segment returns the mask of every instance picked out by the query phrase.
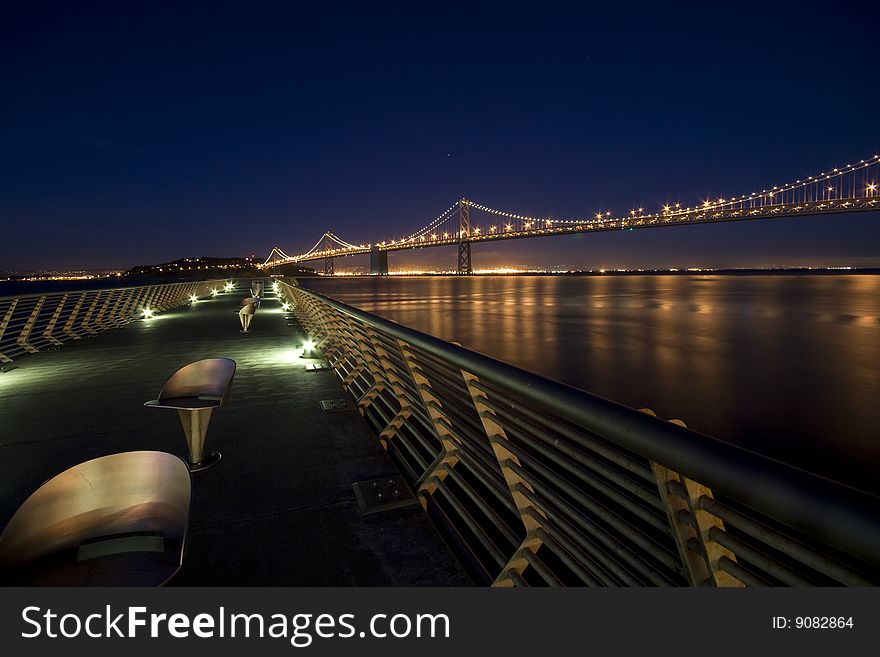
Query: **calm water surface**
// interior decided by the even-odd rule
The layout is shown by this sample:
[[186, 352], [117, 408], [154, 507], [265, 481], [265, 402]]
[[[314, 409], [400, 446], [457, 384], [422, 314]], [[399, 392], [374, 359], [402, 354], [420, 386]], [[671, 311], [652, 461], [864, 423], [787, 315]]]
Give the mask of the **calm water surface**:
[[662, 417], [679, 417], [695, 429], [862, 488], [880, 491], [880, 275], [760, 275], [684, 275], [581, 277], [457, 277], [301, 279], [310, 287], [363, 309], [633, 407], [650, 407]]

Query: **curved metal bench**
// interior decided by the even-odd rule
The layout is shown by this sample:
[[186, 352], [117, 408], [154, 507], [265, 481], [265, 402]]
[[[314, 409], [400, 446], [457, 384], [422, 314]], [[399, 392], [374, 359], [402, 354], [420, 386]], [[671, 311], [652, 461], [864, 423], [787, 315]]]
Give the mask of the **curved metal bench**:
[[73, 466], [40, 486], [18, 509], [0, 537], [0, 581], [11, 586], [155, 586], [164, 584], [181, 569], [187, 533], [191, 493], [191, 478], [185, 463], [174, 455], [156, 451], [137, 451], [101, 457]]
[[215, 465], [221, 458], [219, 451], [204, 452], [205, 438], [213, 409], [228, 402], [230, 395], [236, 364], [234, 360], [226, 358], [210, 358], [191, 363], [181, 368], [167, 380], [156, 400], [148, 401], [143, 404], [150, 408], [168, 408], [177, 410], [182, 423], [189, 451], [189, 467], [191, 471], [199, 471]]

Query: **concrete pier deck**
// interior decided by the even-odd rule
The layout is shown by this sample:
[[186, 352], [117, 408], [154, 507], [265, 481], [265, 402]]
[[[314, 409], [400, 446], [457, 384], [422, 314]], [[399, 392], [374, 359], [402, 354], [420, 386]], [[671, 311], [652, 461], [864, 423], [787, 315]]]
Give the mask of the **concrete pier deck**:
[[167, 378], [183, 364], [218, 355], [236, 360], [237, 368], [230, 403], [213, 413], [206, 448], [222, 452], [222, 462], [207, 471], [194, 473], [189, 537], [184, 566], [172, 585], [325, 586], [456, 586], [471, 582], [419, 505], [362, 517], [351, 484], [396, 473], [395, 468], [357, 411], [323, 413], [319, 400], [345, 396], [333, 372], [307, 372], [295, 346], [304, 340], [286, 320], [270, 286], [248, 334], [242, 334], [236, 312], [247, 291], [243, 282], [236, 290], [83, 340], [54, 352], [23, 357], [15, 370], [0, 374], [0, 526], [4, 526], [21, 503], [46, 480], [76, 463], [111, 453], [147, 449], [186, 455], [183, 433], [176, 412], [144, 408], [143, 402], [155, 398]]

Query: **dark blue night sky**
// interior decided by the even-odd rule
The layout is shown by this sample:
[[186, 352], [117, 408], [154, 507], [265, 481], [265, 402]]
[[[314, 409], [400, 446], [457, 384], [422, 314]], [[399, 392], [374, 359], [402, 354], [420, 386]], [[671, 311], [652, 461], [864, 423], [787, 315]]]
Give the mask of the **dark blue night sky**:
[[[695, 3], [691, 4], [563, 3], [350, 3], [22, 2], [5, 6], [0, 29], [0, 269], [130, 266], [188, 256], [266, 255], [276, 242], [289, 253], [307, 250], [328, 227], [351, 242], [367, 242], [412, 232], [462, 196], [521, 213], [575, 217], [677, 201], [690, 205], [703, 198], [746, 193], [871, 156], [880, 148], [877, 7], [872, 3]], [[880, 265], [880, 217], [876, 213], [521, 241], [474, 247], [475, 264], [615, 266]], [[455, 265], [453, 249], [436, 249], [421, 255], [392, 255], [392, 260]]]

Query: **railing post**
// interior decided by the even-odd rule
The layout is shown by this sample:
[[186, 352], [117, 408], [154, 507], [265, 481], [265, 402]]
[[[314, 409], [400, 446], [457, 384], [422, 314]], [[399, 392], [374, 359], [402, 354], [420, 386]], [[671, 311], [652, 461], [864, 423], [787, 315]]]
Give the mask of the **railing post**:
[[335, 319], [337, 325], [338, 339], [337, 337], [338, 346], [334, 346], [334, 351], [338, 357], [335, 362], [328, 360], [336, 370], [336, 364], [354, 360], [354, 365], [349, 372], [345, 372], [341, 379], [343, 387], [348, 389], [360, 374], [368, 367], [366, 355], [362, 352], [362, 348], [355, 327], [344, 315], [337, 313]]
[[388, 382], [400, 406], [399, 410], [379, 435], [379, 439], [383, 447], [387, 450], [389, 442], [406, 422], [412, 414], [411, 406], [399, 378], [396, 373], [395, 368], [386, 350], [381, 345], [372, 329], [366, 329], [372, 343], [373, 349], [384, 372], [384, 377]]
[[447, 427], [452, 425], [452, 421], [443, 411], [440, 399], [434, 395], [430, 382], [424, 374], [410, 345], [398, 339], [397, 342], [411, 377], [435, 432], [436, 438], [441, 442], [441, 451], [428, 470], [422, 475], [417, 483], [417, 496], [422, 506], [427, 510], [427, 497], [433, 494], [437, 487], [436, 481], [442, 482], [450, 471], [459, 461], [458, 449], [451, 440], [451, 435]]
[[53, 333], [54, 328], [62, 312], [64, 306], [68, 297], [68, 293], [64, 293], [61, 297], [56, 306], [52, 316], [43, 332], [43, 336], [51, 343], [56, 346], [62, 346], [63, 342], [54, 336]]
[[161, 285], [156, 285], [151, 288], [151, 296], [149, 300], [149, 306], [155, 310], [159, 310], [161, 305], [163, 293], [165, 288]]
[[73, 328], [79, 312], [84, 302], [86, 294], [85, 292], [81, 292], [74, 307], [63, 328], [63, 332], [76, 340], [82, 339], [81, 337]]
[[495, 456], [526, 531], [526, 536], [509, 561], [494, 580], [493, 586], [509, 587], [515, 585], [517, 579], [530, 564], [525, 554], [528, 550], [534, 555], [543, 542], [536, 533], [542, 527], [539, 518], [543, 518], [543, 513], [534, 507], [528, 499], [519, 491], [520, 486], [535, 494], [530, 484], [517, 474], [507, 463], [512, 463], [522, 470], [522, 465], [517, 456], [505, 447], [502, 441], [510, 442], [493, 409], [487, 395], [473, 384], [479, 383], [479, 378], [463, 370], [461, 372]]
[[323, 325], [324, 337], [320, 344], [316, 344], [316, 347], [321, 348], [324, 356], [335, 369], [335, 362], [338, 362], [338, 356], [345, 351], [345, 345], [343, 333], [339, 326], [340, 323], [338, 314], [331, 309], [324, 306], [319, 306], [318, 311]]
[[41, 296], [36, 303], [32, 311], [21, 330], [16, 342], [24, 349], [31, 353], [36, 353], [40, 350], [28, 342], [30, 334], [36, 322], [46, 298], [45, 296]]
[[114, 326], [118, 326], [128, 321], [134, 299], [140, 294], [140, 290], [133, 288], [126, 291], [118, 306], [113, 309], [110, 319], [113, 322]]
[[87, 332], [91, 334], [95, 334], [98, 332], [87, 325], [93, 313], [101, 296], [101, 292], [99, 289], [96, 293], [83, 319], [80, 324], [80, 327]]
[[373, 379], [373, 383], [360, 397], [357, 401], [357, 405], [361, 415], [365, 415], [367, 409], [386, 387], [386, 376], [377, 355], [375, 351], [374, 342], [369, 335], [369, 329], [365, 327], [364, 330], [367, 334], [369, 340], [364, 338], [362, 333], [358, 332], [355, 340], [360, 346], [360, 353], [363, 360]]
[[[657, 483], [660, 497], [664, 505], [676, 545], [691, 586], [740, 587], [744, 584], [720, 568], [720, 560], [725, 557], [735, 562], [736, 557], [734, 553], [709, 538], [711, 528], [725, 529], [723, 521], [701, 509], [698, 502], [702, 496], [714, 499], [711, 489], [687, 478], [658, 463], [650, 462]], [[686, 496], [685, 500], [670, 489], [677, 484]], [[638, 409], [646, 414], [657, 417], [651, 409]], [[686, 427], [682, 420], [672, 419], [671, 423]]]
[[[2, 322], [0, 322], [0, 341], [8, 327], [19, 299], [13, 299], [3, 318]], [[0, 362], [9, 363], [14, 362], [11, 358], [0, 352]]]
[[167, 306], [167, 302], [168, 296], [170, 290], [170, 286], [166, 285], [161, 285], [158, 287], [156, 299], [154, 303], [155, 307], [155, 310], [159, 312], [164, 311]]
[[[376, 357], [372, 339], [367, 338], [344, 316], [334, 316], [335, 331], [339, 333], [334, 351], [347, 347], [348, 353], [345, 357], [354, 357], [357, 364], [342, 380], [342, 385], [348, 390], [356, 377], [365, 369], [369, 370], [374, 382], [356, 401], [359, 412], [364, 415], [367, 408], [385, 387], [386, 379], [381, 365]], [[318, 327], [319, 322], [325, 321], [320, 318], [320, 311], [317, 303], [297, 288], [286, 285], [285, 296], [293, 304], [294, 312], [307, 331], [315, 335], [326, 330]], [[345, 337], [337, 324], [341, 324], [347, 328], [351, 337]], [[328, 358], [335, 370], [341, 358], [334, 363]]]
[[157, 290], [156, 297], [154, 304], [155, 310], [160, 312], [164, 310], [167, 306], [167, 300], [170, 286], [166, 285], [160, 285]]
[[112, 290], [107, 292], [108, 293], [94, 321], [95, 326], [101, 329], [105, 329], [105, 331], [107, 327], [102, 320], [104, 315], [111, 301], [116, 295], [117, 290]]
[[148, 294], [148, 288], [141, 287], [136, 289], [126, 303], [121, 313], [120, 322], [128, 323], [137, 317], [138, 310], [143, 298]]
[[[153, 300], [156, 294], [156, 289], [152, 286], [146, 286], [144, 289], [144, 294], [140, 300], [139, 298], [140, 306], [144, 308], [151, 308], [152, 306]], [[139, 311], [136, 307], [135, 314]]]
[[325, 335], [320, 321], [320, 317], [316, 309], [316, 302], [310, 298], [306, 298], [301, 305], [299, 314], [297, 315], [301, 317], [303, 326], [312, 338], [317, 339], [321, 336]]

